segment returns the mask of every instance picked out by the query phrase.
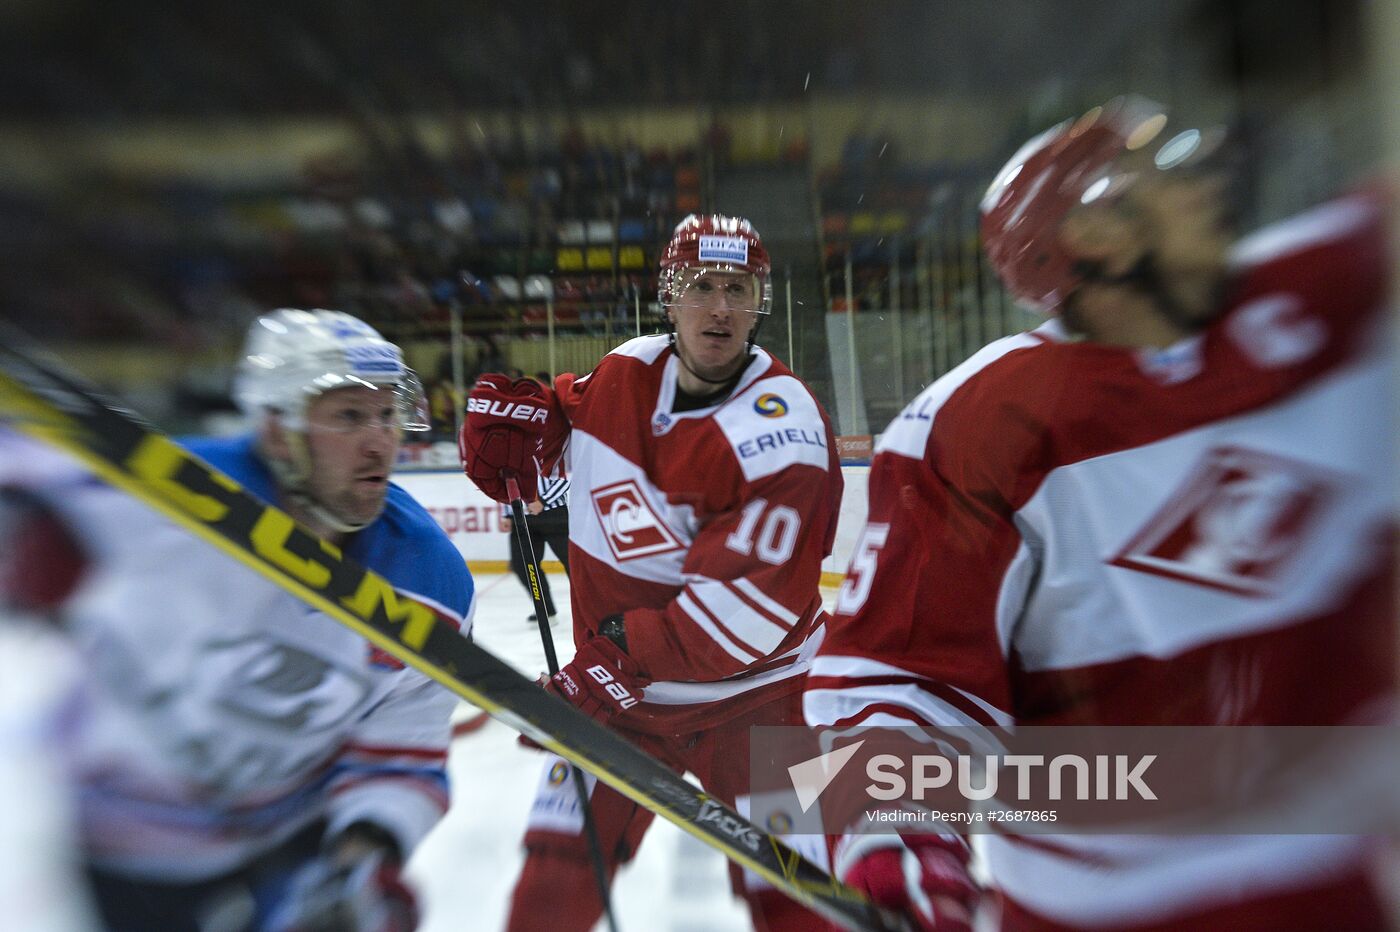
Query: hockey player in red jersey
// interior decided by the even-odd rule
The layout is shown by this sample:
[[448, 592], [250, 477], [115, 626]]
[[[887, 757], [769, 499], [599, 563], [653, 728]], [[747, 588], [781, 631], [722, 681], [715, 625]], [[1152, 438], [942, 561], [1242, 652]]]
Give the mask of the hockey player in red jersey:
[[[500, 376], [483, 376], [472, 393], [461, 445], [466, 471], [490, 496], [505, 499], [501, 470], [516, 472], [529, 498], [535, 478], [531, 452], [539, 435], [545, 466], [566, 456], [570, 474], [570, 553], [576, 658], [555, 676], [549, 688], [614, 727], [675, 769], [693, 772], [709, 792], [745, 811], [748, 777], [748, 728], [758, 724], [800, 724], [801, 681], [823, 633], [819, 565], [832, 546], [842, 484], [828, 417], [804, 384], [752, 340], [771, 303], [770, 263], [762, 242], [747, 220], [720, 216], [690, 216], [679, 225], [661, 260], [660, 297], [670, 334], [639, 337], [612, 351], [587, 376], [559, 375], [551, 390]], [[509, 929], [588, 930], [602, 911], [580, 832], [581, 818], [565, 762], [553, 758], [546, 766], [525, 839], [528, 857], [513, 899]], [[634, 854], [652, 814], [605, 787], [594, 788], [591, 801], [610, 870]], [[809, 929], [817, 920], [769, 887], [733, 873], [760, 929]]]
[[[1050, 316], [1042, 327], [992, 343], [924, 390], [884, 432], [871, 470], [869, 515], [825, 641], [806, 682], [805, 713], [812, 726], [995, 725], [1326, 725], [1364, 720], [1391, 697], [1395, 678], [1390, 391], [1385, 353], [1385, 257], [1380, 206], [1368, 196], [1345, 197], [1231, 245], [1220, 178], [1192, 169], [1210, 134], [1166, 129], [1167, 116], [1141, 99], [1120, 99], [1035, 137], [999, 173], [981, 205], [985, 250], [1014, 297]], [[1335, 835], [989, 837], [983, 851], [1007, 929], [1372, 929], [1386, 927], [1360, 838]], [[883, 903], [918, 913], [925, 929], [967, 928], [981, 896], [967, 874], [968, 848], [958, 835], [849, 833], [834, 840], [835, 873]]]

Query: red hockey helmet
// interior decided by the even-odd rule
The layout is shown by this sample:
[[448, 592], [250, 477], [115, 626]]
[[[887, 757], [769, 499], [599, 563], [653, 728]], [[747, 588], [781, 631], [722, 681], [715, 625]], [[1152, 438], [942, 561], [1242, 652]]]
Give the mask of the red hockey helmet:
[[758, 298], [754, 313], [766, 315], [772, 312], [771, 262], [758, 234], [747, 219], [714, 214], [704, 215], [690, 214], [678, 225], [660, 260], [659, 291], [660, 302], [663, 308], [675, 307], [680, 297], [681, 272], [692, 269], [750, 273], [755, 279], [754, 293]]
[[1065, 218], [1080, 205], [1111, 201], [1130, 188], [1143, 170], [1166, 169], [1196, 160], [1219, 144], [1193, 129], [1169, 136], [1148, 161], [1127, 158], [1161, 137], [1168, 120], [1164, 108], [1140, 97], [1123, 97], [1048, 129], [1027, 142], [997, 174], [980, 204], [982, 241], [988, 257], [1008, 290], [1019, 302], [1040, 313], [1052, 313], [1085, 277], [1057, 235]]

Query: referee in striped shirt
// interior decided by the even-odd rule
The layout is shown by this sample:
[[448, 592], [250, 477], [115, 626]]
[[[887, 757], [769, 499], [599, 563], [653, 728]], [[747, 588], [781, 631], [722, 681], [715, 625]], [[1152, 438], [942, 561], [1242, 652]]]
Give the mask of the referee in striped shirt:
[[[568, 511], [567, 502], [569, 482], [566, 477], [541, 475], [539, 479], [539, 499], [527, 504], [526, 526], [538, 560], [546, 544], [568, 573]], [[518, 547], [510, 546], [510, 567], [528, 593], [530, 589], [528, 575]], [[556, 617], [557, 611], [546, 576], [542, 573], [540, 579], [542, 594], [551, 621]], [[536, 614], [532, 612], [527, 620], [536, 623]], [[507, 513], [508, 531], [510, 518]]]

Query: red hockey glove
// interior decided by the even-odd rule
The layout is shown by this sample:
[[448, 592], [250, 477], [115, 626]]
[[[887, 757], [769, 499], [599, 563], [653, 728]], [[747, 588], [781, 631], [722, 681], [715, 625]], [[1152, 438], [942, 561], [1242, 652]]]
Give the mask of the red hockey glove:
[[537, 466], [535, 457], [548, 420], [549, 402], [544, 388], [535, 381], [521, 378], [512, 382], [503, 374], [487, 374], [479, 378], [468, 399], [466, 418], [457, 442], [465, 474], [487, 495], [498, 502], [510, 502], [505, 479], [515, 477], [525, 500], [530, 501], [537, 497]]
[[579, 646], [573, 660], [550, 678], [546, 685], [547, 690], [563, 698], [594, 719], [603, 722], [633, 706], [639, 701], [650, 680], [643, 676], [637, 664], [615, 642], [596, 634]]
[[969, 876], [965, 862], [966, 854], [938, 836], [901, 835], [902, 846], [880, 847], [861, 855], [842, 872], [842, 881], [865, 894], [872, 902], [907, 914], [922, 932], [970, 932], [979, 890]]

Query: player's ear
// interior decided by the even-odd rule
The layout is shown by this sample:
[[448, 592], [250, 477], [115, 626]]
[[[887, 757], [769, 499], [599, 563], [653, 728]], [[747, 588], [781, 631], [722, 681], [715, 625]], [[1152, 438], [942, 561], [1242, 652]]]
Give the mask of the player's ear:
[[259, 432], [260, 445], [265, 453], [270, 457], [280, 460], [290, 459], [290, 449], [287, 439], [287, 435], [279, 415], [272, 412], [266, 412], [263, 417]]

